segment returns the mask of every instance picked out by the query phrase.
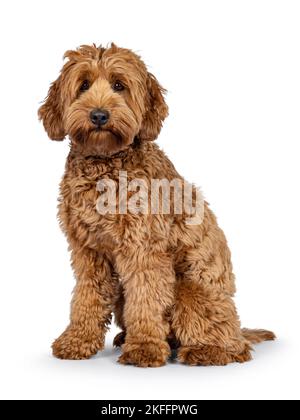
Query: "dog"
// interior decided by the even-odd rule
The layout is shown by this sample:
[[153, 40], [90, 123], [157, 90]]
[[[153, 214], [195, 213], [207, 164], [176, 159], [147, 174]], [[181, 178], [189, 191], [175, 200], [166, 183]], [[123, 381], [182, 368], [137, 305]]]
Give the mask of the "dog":
[[[62, 140], [69, 135], [70, 148], [65, 171], [60, 187], [59, 220], [70, 246], [72, 263], [76, 281], [71, 307], [70, 324], [52, 345], [54, 356], [63, 359], [87, 359], [103, 349], [105, 336], [113, 315], [121, 331], [115, 338], [114, 345], [123, 347], [119, 362], [144, 367], [164, 366], [174, 349], [180, 362], [190, 365], [224, 365], [235, 362], [248, 362], [251, 358], [252, 344], [276, 338], [271, 331], [242, 329], [233, 299], [235, 291], [235, 278], [232, 270], [231, 257], [225, 236], [207, 202], [203, 201], [202, 223], [186, 223], [191, 215], [187, 210], [177, 214], [174, 203], [170, 207], [170, 212], [125, 212], [117, 211], [100, 214], [96, 205], [101, 193], [96, 184], [102, 179], [112, 181], [120, 190], [120, 171], [126, 172], [129, 181], [138, 178], [151, 189], [151, 180], [163, 178], [170, 181], [175, 178], [184, 181], [167, 157], [154, 142], [158, 136], [168, 112], [165, 96], [166, 92], [138, 55], [128, 49], [120, 48], [113, 44], [103, 47], [85, 45], [65, 53], [66, 61], [57, 80], [53, 82], [38, 114], [50, 139]], [[194, 186], [191, 200], [195, 203], [196, 191]], [[127, 199], [133, 194], [127, 191]]]

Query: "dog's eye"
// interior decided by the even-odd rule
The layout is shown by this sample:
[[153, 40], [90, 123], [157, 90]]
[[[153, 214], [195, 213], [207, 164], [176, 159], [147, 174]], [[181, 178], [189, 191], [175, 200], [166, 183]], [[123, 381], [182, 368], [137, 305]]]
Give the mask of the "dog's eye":
[[119, 81], [116, 81], [113, 85], [112, 87], [114, 91], [123, 91], [125, 88], [123, 84]]
[[90, 85], [89, 81], [88, 80], [84, 80], [81, 85], [80, 88], [80, 92], [83, 92], [89, 89]]

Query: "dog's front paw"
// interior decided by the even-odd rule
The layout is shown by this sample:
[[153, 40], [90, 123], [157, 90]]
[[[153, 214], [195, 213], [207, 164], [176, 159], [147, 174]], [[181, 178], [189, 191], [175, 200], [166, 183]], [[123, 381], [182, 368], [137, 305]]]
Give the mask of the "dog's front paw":
[[170, 348], [166, 342], [158, 343], [149, 343], [129, 344], [125, 343], [123, 347], [123, 353], [120, 357], [118, 361], [122, 364], [129, 364], [134, 365], [140, 367], [158, 367], [163, 366], [166, 362], [170, 353]]
[[104, 341], [100, 334], [99, 335], [93, 334], [88, 334], [81, 330], [76, 329], [72, 327], [68, 327], [64, 333], [60, 337], [56, 339], [52, 345], [53, 355], [58, 358], [62, 359], [79, 360], [87, 359], [96, 354], [100, 350], [102, 350], [104, 345]]

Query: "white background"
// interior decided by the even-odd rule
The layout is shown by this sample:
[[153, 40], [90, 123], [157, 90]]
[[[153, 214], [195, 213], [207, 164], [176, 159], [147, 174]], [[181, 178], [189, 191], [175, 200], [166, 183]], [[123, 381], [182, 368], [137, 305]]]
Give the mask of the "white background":
[[[155, 1], [15, 1], [1, 2], [0, 11], [1, 50], [0, 149], [1, 208], [0, 323], [0, 397], [12, 399], [151, 399], [299, 399], [299, 363], [300, 225], [299, 174], [300, 130], [300, 5], [298, 1], [255, 0], [217, 1]], [[52, 357], [50, 347], [52, 340], [62, 332], [68, 321], [70, 296], [74, 283], [65, 240], [56, 222], [56, 203], [58, 188], [68, 150], [68, 142], [50, 142], [37, 118], [37, 107], [61, 68], [63, 52], [85, 43], [106, 43], [111, 41], [139, 52], [151, 70], [168, 90], [170, 114], [158, 141], [185, 177], [201, 186], [226, 233], [232, 251], [238, 290], [236, 300], [244, 327], [268, 327], [278, 334], [278, 342], [258, 345], [252, 363], [211, 368], [187, 367], [174, 363], [158, 369], [142, 369], [117, 365], [118, 352], [112, 349], [111, 342], [115, 329], [108, 336], [106, 350], [89, 361], [61, 361]]]

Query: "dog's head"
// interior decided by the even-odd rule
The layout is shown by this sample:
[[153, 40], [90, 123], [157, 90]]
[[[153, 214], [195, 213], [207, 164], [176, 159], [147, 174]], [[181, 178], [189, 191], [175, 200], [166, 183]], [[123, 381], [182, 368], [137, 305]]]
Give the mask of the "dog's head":
[[162, 124], [168, 113], [168, 109], [163, 97], [164, 91], [152, 74], [148, 72], [145, 65], [139, 57], [128, 49], [119, 48], [113, 44], [108, 48], [92, 46], [82, 46], [75, 51], [66, 51], [65, 56], [68, 60], [64, 65], [58, 78], [50, 87], [45, 103], [39, 109], [39, 117], [42, 121], [49, 137], [54, 140], [63, 140], [66, 135], [70, 136], [72, 142], [86, 154], [106, 155], [108, 156], [125, 149], [133, 142], [136, 137], [143, 141], [150, 141], [155, 139], [159, 134]]

